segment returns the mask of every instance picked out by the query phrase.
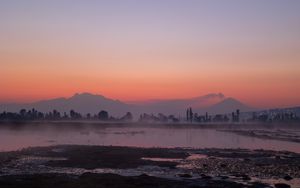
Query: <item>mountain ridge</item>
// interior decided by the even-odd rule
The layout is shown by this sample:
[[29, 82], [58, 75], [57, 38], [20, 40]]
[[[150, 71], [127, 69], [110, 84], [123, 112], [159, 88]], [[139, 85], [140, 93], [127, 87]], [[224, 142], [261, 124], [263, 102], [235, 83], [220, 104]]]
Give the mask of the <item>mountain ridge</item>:
[[156, 99], [151, 102], [140, 101], [139, 104], [128, 103], [115, 99], [108, 98], [102, 95], [85, 92], [81, 93], [76, 93], [72, 96], [67, 98], [62, 97], [46, 100], [42, 100], [31, 103], [26, 103], [20, 104], [16, 103], [10, 104], [0, 104], [0, 111], [7, 111], [18, 112], [21, 108], [28, 109], [34, 108], [37, 110], [43, 112], [48, 112], [54, 109], [61, 112], [69, 112], [70, 110], [74, 110], [80, 113], [85, 114], [90, 113], [95, 114], [102, 110], [107, 110], [111, 115], [119, 117], [130, 111], [136, 116], [143, 113], [154, 113], [152, 114], [160, 113], [178, 115], [184, 115], [186, 108], [191, 107], [193, 108], [195, 112], [202, 113], [208, 112], [212, 114], [223, 113], [229, 113], [239, 108], [242, 111], [249, 111], [254, 109], [231, 97], [227, 97], [221, 93], [210, 93], [206, 95], [183, 99]]

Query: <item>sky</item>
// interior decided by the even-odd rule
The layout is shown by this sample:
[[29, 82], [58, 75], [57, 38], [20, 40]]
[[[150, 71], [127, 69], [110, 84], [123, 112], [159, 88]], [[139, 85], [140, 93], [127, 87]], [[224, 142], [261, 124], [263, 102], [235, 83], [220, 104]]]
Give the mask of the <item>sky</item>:
[[233, 97], [255, 107], [283, 107], [300, 105], [300, 1], [296, 0], [134, 0], [44, 0], [0, 0], [0, 102], [27, 102], [58, 97], [67, 97], [79, 92], [90, 92], [125, 101], [154, 99], [185, 98], [220, 92], [227, 96]]

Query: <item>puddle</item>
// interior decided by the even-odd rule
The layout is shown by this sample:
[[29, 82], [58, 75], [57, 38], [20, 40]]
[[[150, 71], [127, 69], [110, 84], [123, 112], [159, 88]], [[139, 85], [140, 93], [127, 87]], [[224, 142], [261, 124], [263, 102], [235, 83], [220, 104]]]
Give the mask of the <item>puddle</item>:
[[51, 143], [55, 143], [57, 141], [53, 140], [48, 140], [45, 142]]
[[294, 188], [300, 188], [300, 178], [295, 178], [291, 180], [288, 181], [281, 178], [273, 179], [257, 178], [253, 177], [255, 178], [252, 178], [251, 182], [257, 181], [255, 182], [260, 182], [272, 185], [279, 183], [282, 183], [287, 184]]
[[185, 159], [188, 160], [193, 160], [204, 159], [208, 157], [207, 155], [202, 154], [198, 154], [190, 153], [190, 156]]
[[21, 158], [16, 160], [15, 162], [17, 165], [21, 165], [36, 164], [41, 164], [45, 163], [49, 161], [56, 161], [67, 160], [67, 158], [57, 157], [46, 157], [30, 156], [23, 156], [25, 157], [21, 157]]
[[65, 149], [59, 148], [55, 148], [57, 149], [53, 149], [50, 151], [57, 153], [61, 153], [65, 151]]
[[157, 162], [180, 162], [185, 159], [177, 158], [150, 158], [144, 157], [140, 159], [145, 160], [147, 160]]
[[[63, 173], [76, 175], [80, 175], [87, 172], [94, 173], [110, 173], [117, 174], [123, 176], [138, 176], [144, 174], [148, 174], [146, 175], [153, 176], [162, 178], [175, 179], [184, 179], [178, 175], [181, 174], [186, 174], [187, 172], [183, 169], [171, 169], [167, 167], [151, 166], [142, 166], [132, 169], [119, 169], [103, 168], [99, 168], [91, 170], [89, 170], [81, 168], [53, 168], [49, 169], [48, 173]], [[192, 175], [191, 179], [199, 178], [200, 177], [196, 174], [190, 174]]]
[[194, 153], [191, 153], [189, 154], [190, 156], [186, 158], [187, 159], [181, 161], [176, 167], [181, 169], [190, 170], [195, 169], [195, 168], [197, 165], [193, 162], [198, 160], [201, 159], [205, 159], [209, 157], [207, 155]]
[[132, 135], [141, 134], [145, 134], [145, 131], [115, 131], [117, 132], [113, 132], [113, 134], [118, 134], [123, 135], [121, 134], [128, 135]]

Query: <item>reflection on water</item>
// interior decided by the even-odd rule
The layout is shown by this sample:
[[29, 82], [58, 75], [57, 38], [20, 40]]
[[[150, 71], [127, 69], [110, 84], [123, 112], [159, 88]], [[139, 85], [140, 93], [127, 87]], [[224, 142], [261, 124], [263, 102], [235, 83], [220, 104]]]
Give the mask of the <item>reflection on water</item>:
[[[142, 126], [118, 126], [84, 125], [80, 126], [44, 125], [30, 125], [22, 126], [18, 125], [14, 126], [10, 125], [5, 126], [1, 124], [0, 131], [0, 150], [3, 151], [15, 150], [32, 146], [43, 146], [65, 144], [96, 145], [132, 146], [141, 147], [182, 147], [205, 148], [236, 148], [259, 149], [282, 150], [300, 152], [300, 143], [276, 140], [271, 140], [251, 137], [228, 132], [219, 131], [215, 129], [205, 129], [194, 127], [179, 128], [164, 126], [160, 127]], [[293, 130], [285, 130], [289, 132]]]

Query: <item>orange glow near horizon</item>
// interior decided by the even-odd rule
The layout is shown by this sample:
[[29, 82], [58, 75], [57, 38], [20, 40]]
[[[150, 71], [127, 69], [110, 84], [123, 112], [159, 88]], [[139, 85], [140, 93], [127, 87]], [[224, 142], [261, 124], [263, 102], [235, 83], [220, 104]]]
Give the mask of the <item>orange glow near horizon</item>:
[[123, 101], [131, 101], [153, 99], [163, 99], [186, 98], [221, 92], [228, 97], [233, 97], [251, 106], [264, 108], [273, 107], [300, 106], [300, 40], [299, 11], [300, 3], [290, 2], [279, 6], [275, 3], [267, 6], [260, 1], [245, 3], [221, 3], [191, 1], [189, 4], [184, 1], [175, 3], [159, 1], [137, 2], [128, 7], [124, 0], [118, 3], [106, 2], [75, 2], [71, 5], [66, 1], [58, 6], [57, 2], [43, 2], [37, 6], [34, 2], [23, 4], [8, 1], [0, 3], [0, 103], [15, 102], [29, 102], [60, 97], [70, 97], [75, 93], [88, 92]]
[[122, 71], [118, 70], [105, 72], [100, 69], [99, 74], [90, 68], [78, 67], [78, 70], [65, 68], [56, 70], [49, 67], [39, 67], [37, 64], [32, 67], [24, 67], [20, 65], [15, 67], [9, 67], [14, 70], [2, 72], [1, 88], [7, 88], [1, 92], [0, 97], [1, 101], [6, 102], [26, 102], [59, 97], [69, 97], [76, 93], [87, 92], [104, 95], [109, 98], [118, 99], [124, 101], [128, 101], [154, 99], [163, 99], [186, 98], [204, 95], [210, 93], [222, 92], [226, 96], [236, 98], [247, 104], [258, 107], [271, 107], [295, 105], [299, 105], [299, 97], [296, 91], [300, 89], [295, 83], [299, 81], [300, 77], [297, 73], [297, 69], [290, 70], [278, 69], [273, 69], [268, 72], [265, 70], [252, 70], [249, 68], [246, 72], [231, 70], [215, 71], [214, 75], [208, 71], [204, 71], [199, 74], [195, 70], [183, 71], [168, 70], [163, 66], [154, 67], [164, 69], [160, 71], [151, 71], [149, 66], [149, 72], [145, 71], [138, 72]]
[[[286, 53], [277, 55], [273, 53], [271, 57], [261, 57], [261, 59], [254, 59], [246, 55], [220, 54], [216, 57], [212, 55], [202, 56], [193, 55], [189, 56], [183, 55], [183, 57], [166, 54], [162, 57], [154, 54], [135, 57], [134, 54], [103, 56], [91, 54], [74, 54], [49, 55], [47, 51], [38, 54], [29, 51], [18, 56], [8, 55], [0, 56], [0, 62], [10, 62], [2, 65], [0, 85], [3, 89], [0, 94], [0, 101], [7, 102], [26, 102], [59, 97], [71, 97], [74, 93], [87, 92], [101, 94], [107, 97], [124, 101], [156, 99], [188, 98], [213, 93], [221, 92], [228, 96], [236, 98], [250, 105], [258, 107], [271, 107], [300, 105], [300, 98], [297, 91], [300, 91], [300, 82], [299, 65], [293, 61], [298, 61], [298, 54], [293, 54], [294, 59], [290, 59], [289, 68], [279, 62], [286, 58]], [[186, 61], [190, 63], [181, 63]]]

